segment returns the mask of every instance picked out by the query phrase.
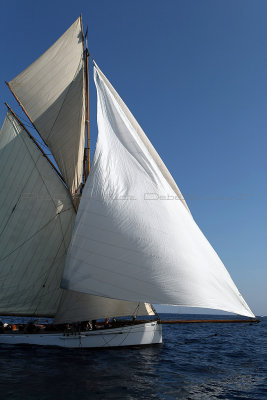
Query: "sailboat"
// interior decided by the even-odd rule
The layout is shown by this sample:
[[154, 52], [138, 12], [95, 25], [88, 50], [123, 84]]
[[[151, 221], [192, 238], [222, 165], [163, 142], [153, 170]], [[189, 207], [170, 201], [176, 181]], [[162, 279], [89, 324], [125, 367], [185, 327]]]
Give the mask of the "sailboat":
[[[157, 344], [162, 342], [162, 327], [152, 304], [178, 305], [222, 310], [253, 318], [254, 315], [235, 285], [222, 262], [195, 222], [183, 196], [164, 163], [136, 120], [97, 64], [92, 59], [97, 97], [98, 138], [93, 159], [90, 166], [88, 65], [90, 56], [83, 32], [82, 20], [80, 16], [61, 37], [32, 64], [7, 84], [32, 125], [33, 135], [9, 106], [0, 134], [0, 315], [37, 318], [47, 317], [54, 318], [54, 326], [65, 326], [59, 331], [41, 330], [37, 332], [3, 332], [0, 336], [0, 343], [47, 345], [82, 348]], [[108, 318], [111, 322], [105, 328], [97, 327], [95, 321]], [[94, 321], [94, 329], [78, 325], [85, 321]]]

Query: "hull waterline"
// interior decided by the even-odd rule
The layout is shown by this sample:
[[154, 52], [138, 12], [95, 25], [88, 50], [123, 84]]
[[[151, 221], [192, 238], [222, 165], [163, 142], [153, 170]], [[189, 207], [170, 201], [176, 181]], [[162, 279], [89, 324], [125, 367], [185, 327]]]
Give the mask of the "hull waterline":
[[157, 344], [162, 343], [162, 326], [155, 321], [147, 323], [110, 329], [80, 332], [75, 334], [53, 333], [28, 334], [20, 333], [0, 334], [0, 344], [19, 345], [20, 344], [27, 345], [58, 346], [68, 348], [95, 348], [118, 347]]

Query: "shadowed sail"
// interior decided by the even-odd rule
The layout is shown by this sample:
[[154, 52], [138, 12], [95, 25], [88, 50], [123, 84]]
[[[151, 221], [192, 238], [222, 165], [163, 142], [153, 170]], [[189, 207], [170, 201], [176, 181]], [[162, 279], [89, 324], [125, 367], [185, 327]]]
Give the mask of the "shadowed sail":
[[137, 316], [155, 315], [155, 314], [151, 305], [146, 303], [131, 302], [112, 299], [66, 290], [65, 289], [55, 318], [55, 323], [59, 323], [72, 322], [97, 319], [102, 318], [106, 318], [128, 316], [136, 315]]
[[[140, 133], [139, 127], [124, 104], [98, 67], [94, 68], [97, 95], [98, 139], [90, 175], [86, 183], [78, 212], [62, 281], [62, 288], [123, 300], [219, 309], [252, 317], [254, 316], [233, 282], [229, 274], [218, 256], [198, 227], [168, 176], [162, 169], [153, 153]], [[172, 196], [174, 200], [156, 200], [161, 196]]]
[[84, 148], [85, 126], [85, 100], [84, 77], [83, 41], [81, 19], [79, 17], [68, 30], [41, 56], [32, 64], [15, 78], [8, 83], [10, 87], [24, 107], [45, 142], [49, 147], [73, 196], [78, 189], [82, 181], [82, 175]]
[[64, 266], [66, 253], [71, 236], [75, 217], [75, 212], [68, 192], [49, 163], [40, 152], [24, 130], [10, 113], [8, 112], [0, 133], [0, 179], [1, 183], [0, 200], [0, 315], [7, 314], [49, 315], [53, 316], [57, 309], [62, 292], [59, 286]]

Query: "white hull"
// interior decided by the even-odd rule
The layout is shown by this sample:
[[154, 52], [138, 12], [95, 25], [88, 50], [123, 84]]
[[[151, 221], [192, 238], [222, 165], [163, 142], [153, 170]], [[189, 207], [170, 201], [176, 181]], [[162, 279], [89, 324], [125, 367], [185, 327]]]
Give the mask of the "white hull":
[[48, 346], [58, 346], [68, 348], [89, 348], [118, 347], [127, 346], [146, 345], [162, 343], [162, 326], [155, 321], [153, 322], [146, 323], [130, 326], [126, 326], [118, 328], [88, 331], [67, 335], [63, 333], [51, 333], [29, 334], [20, 333], [0, 334], [0, 344], [9, 344], [13, 345], [18, 344], [39, 345]]

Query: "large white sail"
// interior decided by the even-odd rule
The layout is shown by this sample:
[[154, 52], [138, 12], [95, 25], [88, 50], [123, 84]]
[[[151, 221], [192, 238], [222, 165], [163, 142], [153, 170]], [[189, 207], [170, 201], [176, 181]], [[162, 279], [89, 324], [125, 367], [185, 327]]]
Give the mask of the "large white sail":
[[139, 124], [138, 123], [133, 115], [114, 88], [103, 73], [98, 67], [95, 62], [94, 63], [98, 73], [113, 96], [114, 96], [115, 100], [118, 104], [125, 116], [131, 124], [135, 131], [136, 132], [155, 163], [156, 163], [158, 168], [169, 184], [177, 196], [185, 207], [190, 213], [190, 211], [182, 194], [176, 183], [162, 160], [159, 155]]
[[84, 107], [84, 71], [82, 31], [81, 18], [78, 18], [73, 24], [51, 47], [32, 64], [15, 78], [9, 82], [10, 87], [22, 104], [45, 142], [49, 147], [73, 196], [78, 189], [82, 180], [82, 169], [83, 165], [85, 117]]
[[65, 289], [54, 321], [56, 323], [61, 323], [83, 321], [96, 319], [127, 316], [145, 316], [149, 315], [151, 316], [155, 314], [150, 304], [134, 302], [123, 301], [112, 299], [66, 290]]
[[138, 301], [162, 304], [170, 304], [217, 309], [253, 317], [253, 314], [236, 287], [220, 259], [203, 234], [182, 202], [137, 131], [136, 126], [128, 115], [126, 109], [118, 99], [100, 71], [95, 68], [95, 80], [98, 98], [98, 124], [99, 134], [91, 172], [85, 186], [77, 216], [62, 282], [64, 288], [91, 294], [130, 301]]
[[62, 292], [59, 286], [64, 266], [65, 258], [71, 235], [75, 217], [75, 212], [68, 191], [58, 177], [56, 173], [12, 115], [8, 112], [0, 133], [0, 183], [1, 187], [0, 196], [0, 314], [33, 315], [54, 315], [57, 309]]

